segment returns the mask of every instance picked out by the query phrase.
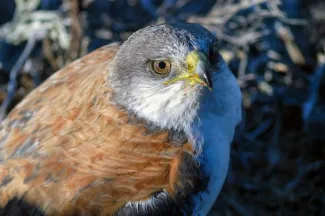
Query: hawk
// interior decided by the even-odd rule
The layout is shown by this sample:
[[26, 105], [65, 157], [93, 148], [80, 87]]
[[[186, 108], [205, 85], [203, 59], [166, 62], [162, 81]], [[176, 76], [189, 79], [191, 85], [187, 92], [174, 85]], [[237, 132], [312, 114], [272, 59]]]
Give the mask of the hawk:
[[151, 25], [134, 33], [122, 45], [114, 43], [103, 47], [79, 59], [55, 73], [20, 102], [0, 125], [0, 215], [103, 215], [206, 215], [215, 201], [224, 182], [228, 166], [230, 151], [230, 144], [233, 138], [235, 128], [241, 118], [241, 94], [235, 78], [218, 52], [216, 37], [200, 25], [185, 23]]

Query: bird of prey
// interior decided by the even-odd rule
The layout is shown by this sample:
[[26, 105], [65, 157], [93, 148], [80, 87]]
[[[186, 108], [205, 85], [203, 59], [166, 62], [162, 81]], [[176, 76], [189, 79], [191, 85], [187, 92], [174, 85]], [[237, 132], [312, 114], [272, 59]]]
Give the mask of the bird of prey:
[[55, 73], [20, 102], [0, 125], [0, 215], [206, 215], [215, 201], [224, 182], [228, 166], [230, 151], [230, 144], [233, 138], [235, 128], [241, 118], [241, 93], [235, 78], [218, 52], [218, 42], [215, 36], [198, 24], [180, 23], [151, 25], [135, 32], [121, 45], [116, 43], [105, 46], [79, 59]]

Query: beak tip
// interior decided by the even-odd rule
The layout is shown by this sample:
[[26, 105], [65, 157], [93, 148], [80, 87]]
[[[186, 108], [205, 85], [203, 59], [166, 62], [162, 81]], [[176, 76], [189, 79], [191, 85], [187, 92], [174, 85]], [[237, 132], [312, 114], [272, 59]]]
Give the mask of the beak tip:
[[207, 88], [211, 91], [213, 87], [212, 81], [210, 76], [209, 73], [210, 72], [205, 72], [203, 76], [203, 80]]

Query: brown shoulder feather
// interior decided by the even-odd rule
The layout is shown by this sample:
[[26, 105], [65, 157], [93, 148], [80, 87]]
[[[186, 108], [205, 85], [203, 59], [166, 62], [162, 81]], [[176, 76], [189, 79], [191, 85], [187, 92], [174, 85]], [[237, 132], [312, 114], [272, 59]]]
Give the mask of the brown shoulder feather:
[[80, 213], [99, 214], [112, 214], [128, 202], [146, 200], [156, 192], [164, 190], [173, 195], [178, 177], [177, 170], [184, 153], [192, 153], [192, 149], [188, 143], [181, 146], [172, 145], [168, 137], [168, 132], [147, 133], [147, 129], [144, 124], [138, 123], [130, 124], [127, 112], [117, 108], [111, 100], [112, 92], [106, 81], [110, 69], [109, 65], [119, 48], [117, 45], [111, 45], [99, 49], [65, 67], [53, 75], [24, 99], [8, 116], [0, 126], [0, 206], [4, 206], [13, 198], [23, 199], [27, 203], [38, 206], [44, 213], [66, 215]]

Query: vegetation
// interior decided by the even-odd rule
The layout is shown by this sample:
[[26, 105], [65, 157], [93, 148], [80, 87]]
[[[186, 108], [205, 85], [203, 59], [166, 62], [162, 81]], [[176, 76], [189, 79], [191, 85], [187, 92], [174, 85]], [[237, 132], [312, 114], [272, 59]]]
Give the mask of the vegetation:
[[0, 122], [15, 104], [50, 75], [73, 60], [111, 41], [123, 41], [134, 31], [148, 24], [167, 21], [182, 20], [200, 23], [216, 34], [220, 41], [220, 52], [226, 60], [237, 78], [242, 89], [244, 117], [242, 123], [238, 128], [232, 151], [232, 161], [227, 182], [210, 215], [325, 215], [325, 97], [325, 3], [321, 1], [287, 0], [209, 0], [203, 1], [191, 0], [162, 0], [158, 1], [132, 0], [106, 1], [84, 0], [17, 0], [0, 3], [1, 9], [5, 10], [0, 17], [0, 63]]

